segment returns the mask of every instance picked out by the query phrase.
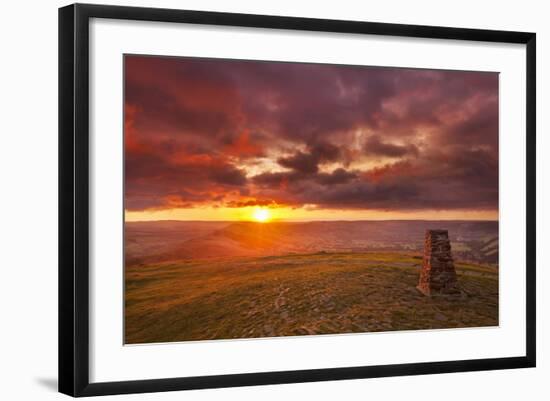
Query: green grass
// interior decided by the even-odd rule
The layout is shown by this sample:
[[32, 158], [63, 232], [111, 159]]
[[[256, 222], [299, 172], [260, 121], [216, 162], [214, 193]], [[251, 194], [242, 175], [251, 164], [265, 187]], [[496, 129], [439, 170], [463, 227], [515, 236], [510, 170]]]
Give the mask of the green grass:
[[425, 297], [416, 290], [421, 260], [410, 255], [394, 253], [318, 253], [270, 257], [197, 260], [173, 263], [129, 266], [126, 271], [125, 332], [126, 343], [139, 343], [302, 335], [466, 327], [494, 326], [498, 324], [498, 270], [492, 267], [462, 263], [456, 264], [459, 283], [464, 292], [462, 296], [447, 297], [441, 296]]

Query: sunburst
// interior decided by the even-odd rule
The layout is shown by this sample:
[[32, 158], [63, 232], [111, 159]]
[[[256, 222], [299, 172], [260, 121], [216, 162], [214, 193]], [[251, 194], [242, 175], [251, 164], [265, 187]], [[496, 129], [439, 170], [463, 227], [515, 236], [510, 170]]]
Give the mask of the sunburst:
[[252, 216], [255, 221], [264, 223], [270, 220], [271, 216], [269, 209], [265, 208], [255, 208], [253, 212]]

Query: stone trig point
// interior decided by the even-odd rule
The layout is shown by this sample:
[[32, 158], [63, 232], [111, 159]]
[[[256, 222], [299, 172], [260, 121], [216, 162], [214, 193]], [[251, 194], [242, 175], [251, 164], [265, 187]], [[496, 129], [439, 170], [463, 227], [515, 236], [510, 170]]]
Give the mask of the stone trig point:
[[457, 282], [457, 278], [451, 253], [451, 247], [447, 230], [426, 230], [425, 237], [423, 264], [417, 289], [425, 295], [430, 296], [434, 294], [460, 294]]

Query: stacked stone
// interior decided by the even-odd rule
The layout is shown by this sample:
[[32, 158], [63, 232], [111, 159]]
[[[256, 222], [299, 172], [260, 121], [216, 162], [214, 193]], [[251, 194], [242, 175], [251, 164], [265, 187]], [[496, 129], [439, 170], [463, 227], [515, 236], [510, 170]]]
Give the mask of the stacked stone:
[[457, 283], [457, 278], [451, 253], [451, 247], [447, 230], [427, 230], [425, 236], [425, 240], [423, 264], [417, 289], [427, 296], [435, 294], [455, 294], [460, 292]]

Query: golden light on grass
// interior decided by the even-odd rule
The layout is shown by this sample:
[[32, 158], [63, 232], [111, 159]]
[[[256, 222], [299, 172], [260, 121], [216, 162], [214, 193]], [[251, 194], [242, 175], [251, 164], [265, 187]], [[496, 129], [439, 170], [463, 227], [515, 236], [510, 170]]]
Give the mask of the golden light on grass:
[[268, 208], [255, 208], [253, 212], [252, 216], [255, 221], [264, 223], [265, 222], [269, 221], [271, 218], [271, 214]]

